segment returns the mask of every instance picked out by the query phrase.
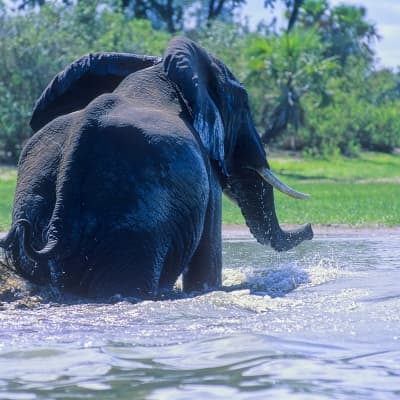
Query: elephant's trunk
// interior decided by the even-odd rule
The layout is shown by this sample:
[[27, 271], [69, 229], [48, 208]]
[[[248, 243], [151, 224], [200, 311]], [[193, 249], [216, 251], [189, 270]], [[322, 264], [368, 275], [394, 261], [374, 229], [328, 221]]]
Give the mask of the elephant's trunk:
[[311, 226], [307, 224], [295, 230], [287, 231], [283, 230], [279, 225], [274, 203], [273, 188], [254, 170], [244, 168], [240, 170], [240, 175], [236, 174], [230, 177], [228, 184], [228, 190], [237, 202], [245, 218], [247, 224], [251, 232], [258, 242], [262, 244], [266, 244], [270, 243], [273, 248], [278, 251], [285, 251], [294, 247], [303, 241], [312, 239], [313, 233]]
[[313, 237], [313, 232], [310, 224], [308, 223], [294, 230], [283, 231], [279, 226], [273, 233], [271, 237], [271, 246], [277, 251], [286, 251], [296, 246], [305, 240], [311, 240]]

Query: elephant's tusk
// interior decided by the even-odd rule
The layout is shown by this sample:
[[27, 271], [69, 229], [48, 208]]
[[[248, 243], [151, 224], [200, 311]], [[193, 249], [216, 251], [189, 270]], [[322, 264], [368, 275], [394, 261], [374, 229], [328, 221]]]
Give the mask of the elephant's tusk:
[[306, 199], [310, 197], [310, 195], [306, 194], [296, 191], [285, 184], [281, 181], [275, 176], [273, 174], [269, 169], [265, 167], [260, 167], [262, 168], [255, 169], [264, 180], [272, 186], [283, 193], [291, 197], [298, 199]]

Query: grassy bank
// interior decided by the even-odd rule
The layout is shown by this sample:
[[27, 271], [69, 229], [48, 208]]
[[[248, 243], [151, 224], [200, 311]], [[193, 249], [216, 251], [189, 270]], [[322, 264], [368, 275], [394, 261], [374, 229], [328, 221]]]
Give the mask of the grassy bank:
[[[310, 222], [314, 224], [345, 224], [355, 226], [391, 226], [400, 225], [400, 156], [369, 153], [364, 153], [359, 159], [308, 160], [282, 155], [269, 157], [271, 168], [283, 180], [298, 190], [310, 194], [311, 198], [305, 201], [291, 199], [279, 193], [276, 194], [276, 205], [279, 218], [282, 223], [295, 224]], [[15, 170], [2, 168], [0, 172], [0, 230], [6, 230], [10, 223], [10, 216], [13, 194], [15, 186]], [[224, 223], [240, 224], [244, 222], [239, 209], [228, 200], [224, 198], [223, 203], [223, 219]]]
[[11, 210], [15, 188], [16, 180], [16, 170], [13, 168], [4, 167], [0, 167], [0, 231], [7, 230], [11, 222]]
[[[358, 184], [325, 182], [310, 183], [297, 182], [285, 180], [296, 189], [311, 195], [310, 199], [305, 201], [293, 200], [280, 194], [276, 194], [276, 206], [279, 219], [282, 223], [297, 224], [308, 222], [315, 224], [343, 224], [355, 226], [393, 226], [400, 225], [400, 184], [392, 183], [362, 183]], [[236, 224], [244, 223], [243, 218], [235, 205], [224, 199], [224, 222]]]
[[[269, 157], [271, 167], [283, 181], [300, 191], [311, 194], [311, 198], [304, 201], [291, 199], [281, 194], [276, 194], [276, 207], [280, 221], [284, 223], [295, 224], [306, 222], [311, 222], [315, 224], [345, 224], [355, 226], [391, 226], [400, 225], [400, 156], [371, 153], [365, 153], [358, 159], [307, 160], [285, 156]], [[224, 199], [224, 220], [229, 223], [244, 223], [237, 207]]]

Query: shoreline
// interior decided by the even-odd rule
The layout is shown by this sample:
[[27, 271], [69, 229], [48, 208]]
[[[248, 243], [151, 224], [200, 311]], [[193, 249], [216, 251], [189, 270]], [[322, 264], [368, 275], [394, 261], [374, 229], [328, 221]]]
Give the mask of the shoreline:
[[[372, 226], [354, 226], [343, 224], [315, 225], [311, 224], [314, 232], [314, 237], [321, 235], [365, 235], [388, 234], [398, 235], [400, 239], [400, 226], [389, 227], [380, 225]], [[243, 224], [222, 224], [222, 239], [248, 239], [253, 237], [247, 226]], [[282, 229], [293, 229], [301, 225], [281, 224]], [[0, 233], [0, 238], [4, 237], [8, 233], [4, 231]]]
[[[321, 235], [363, 235], [372, 236], [380, 234], [398, 235], [400, 238], [400, 226], [389, 227], [377, 225], [378, 226], [354, 226], [342, 224], [316, 225], [311, 224], [314, 232], [314, 237]], [[246, 225], [238, 224], [222, 224], [222, 239], [237, 239], [244, 238], [242, 239], [254, 238]], [[281, 224], [282, 229], [293, 229], [300, 226], [300, 225]]]

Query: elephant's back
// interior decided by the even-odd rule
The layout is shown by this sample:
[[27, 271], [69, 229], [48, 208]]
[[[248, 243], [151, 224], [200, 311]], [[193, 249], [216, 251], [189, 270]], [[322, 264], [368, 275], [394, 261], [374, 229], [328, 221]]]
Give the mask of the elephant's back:
[[[83, 210], [88, 216], [99, 216], [103, 224], [108, 224], [110, 229], [120, 225], [136, 230], [157, 231], [161, 225], [186, 223], [182, 220], [190, 218], [198, 219], [204, 217], [197, 211], [205, 209], [209, 193], [207, 168], [202, 154], [197, 144], [189, 134], [180, 135], [177, 127], [172, 131], [173, 122], [165, 119], [156, 126], [150, 122], [155, 118], [153, 112], [146, 113], [144, 109], [135, 111], [142, 117], [129, 122], [120, 117], [118, 125], [114, 123], [116, 113], [103, 120], [101, 125], [88, 148], [90, 153], [81, 166], [83, 178], [81, 182]], [[158, 128], [162, 124], [170, 130], [165, 133]]]

